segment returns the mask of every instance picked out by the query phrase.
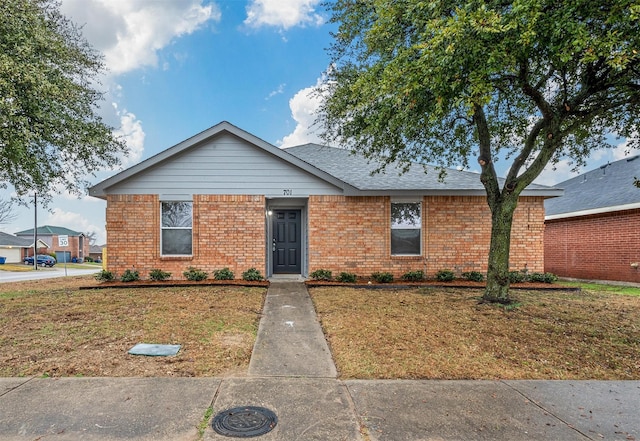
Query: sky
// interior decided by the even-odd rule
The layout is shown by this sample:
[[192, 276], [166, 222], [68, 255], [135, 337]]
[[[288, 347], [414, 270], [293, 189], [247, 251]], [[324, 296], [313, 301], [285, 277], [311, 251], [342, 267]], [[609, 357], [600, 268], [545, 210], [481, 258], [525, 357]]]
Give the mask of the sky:
[[[88, 42], [103, 55], [108, 70], [98, 87], [106, 94], [98, 113], [127, 143], [130, 152], [122, 160], [122, 168], [128, 168], [224, 120], [276, 146], [285, 147], [320, 141], [312, 126], [319, 103], [310, 93], [319, 82], [329, 63], [328, 48], [336, 25], [328, 23], [329, 15], [318, 0], [62, 0], [61, 11], [81, 27]], [[96, 235], [96, 244], [106, 243], [105, 218], [106, 201], [88, 196], [79, 197], [63, 193], [54, 197], [48, 208], [38, 207], [38, 226], [53, 225]], [[0, 227], [0, 231], [11, 233], [34, 228], [34, 207], [14, 208], [16, 220]], [[535, 183], [553, 185], [577, 175], [568, 162], [563, 162], [544, 171]], [[625, 157], [625, 145], [619, 142], [616, 148], [597, 151], [589, 160], [583, 172]], [[112, 170], [99, 173], [90, 180], [94, 185], [117, 172]], [[11, 189], [0, 191], [0, 199], [11, 198]], [[498, 169], [503, 176], [507, 171]]]

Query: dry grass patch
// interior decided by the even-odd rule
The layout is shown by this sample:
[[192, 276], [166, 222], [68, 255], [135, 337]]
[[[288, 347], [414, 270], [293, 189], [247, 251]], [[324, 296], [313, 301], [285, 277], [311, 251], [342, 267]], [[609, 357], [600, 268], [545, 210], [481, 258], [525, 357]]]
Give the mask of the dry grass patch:
[[516, 307], [508, 308], [478, 303], [482, 291], [458, 289], [373, 290], [327, 287], [310, 289], [311, 294], [339, 371], [342, 378], [373, 379], [377, 378], [474, 379], [640, 379], [640, 298], [595, 292], [537, 291], [513, 292], [519, 303]]
[[[94, 280], [89, 276], [64, 278], [33, 282], [6, 283], [0, 284], [0, 376], [48, 375], [53, 376], [213, 376], [244, 373], [248, 366], [266, 290], [262, 288], [248, 288], [215, 286], [166, 288], [79, 290], [79, 286], [96, 284]], [[164, 344], [181, 344], [182, 348], [176, 357], [155, 357], [133, 356], [126, 353], [131, 347], [140, 342]]]

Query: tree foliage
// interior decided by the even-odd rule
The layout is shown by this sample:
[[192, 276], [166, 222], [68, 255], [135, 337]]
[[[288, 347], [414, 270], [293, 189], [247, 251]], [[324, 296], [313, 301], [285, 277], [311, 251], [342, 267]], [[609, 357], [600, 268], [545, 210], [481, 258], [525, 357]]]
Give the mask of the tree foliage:
[[12, 201], [4, 200], [0, 200], [0, 225], [9, 224], [17, 218], [17, 214], [13, 211], [13, 207]]
[[[444, 167], [457, 165], [468, 166], [470, 158], [476, 154], [482, 169], [480, 178], [485, 187], [492, 214], [492, 241], [490, 249], [488, 283], [485, 300], [508, 300], [508, 260], [511, 223], [519, 194], [537, 177], [546, 165], [569, 157], [578, 167], [593, 150], [606, 147], [606, 137], [611, 134], [627, 138], [629, 148], [638, 146], [640, 107], [640, 54], [639, 3], [628, 0], [558, 2], [554, 0], [451, 0], [429, 1], [338, 0], [330, 6], [338, 26], [330, 52], [332, 64], [319, 90], [326, 98], [319, 114], [327, 142], [340, 144], [387, 163], [391, 161], [432, 163]], [[511, 161], [504, 181], [498, 180], [494, 163], [503, 156]]]
[[12, 183], [19, 196], [35, 190], [44, 197], [56, 187], [78, 194], [87, 186], [86, 176], [102, 168], [116, 166], [119, 162], [118, 156], [127, 150], [124, 143], [115, 137], [111, 127], [107, 126], [96, 112], [103, 94], [94, 89], [104, 69], [102, 57], [90, 47], [77, 27], [60, 13], [58, 0], [0, 0], [0, 135], [0, 178], [3, 188]]

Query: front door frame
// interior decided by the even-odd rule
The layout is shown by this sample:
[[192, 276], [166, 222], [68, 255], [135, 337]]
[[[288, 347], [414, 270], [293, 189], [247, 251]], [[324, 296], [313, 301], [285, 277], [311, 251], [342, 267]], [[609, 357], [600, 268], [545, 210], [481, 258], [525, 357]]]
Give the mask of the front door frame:
[[274, 273], [273, 250], [272, 248], [274, 235], [273, 228], [273, 220], [272, 215], [275, 210], [300, 210], [301, 216], [301, 270], [299, 275], [303, 277], [307, 277], [308, 259], [308, 229], [307, 198], [274, 198], [266, 200], [265, 214], [266, 212], [265, 221], [266, 241], [265, 245], [266, 249], [267, 277], [272, 277]]

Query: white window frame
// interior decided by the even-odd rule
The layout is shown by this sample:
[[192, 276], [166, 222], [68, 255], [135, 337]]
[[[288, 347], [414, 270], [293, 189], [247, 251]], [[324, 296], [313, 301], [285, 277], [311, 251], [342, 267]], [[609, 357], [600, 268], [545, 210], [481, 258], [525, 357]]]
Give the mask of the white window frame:
[[[182, 200], [164, 199], [160, 199], [160, 217], [159, 221], [160, 231], [160, 257], [193, 257], [193, 200]], [[191, 207], [191, 221], [190, 226], [186, 227], [167, 227], [163, 226], [163, 209], [165, 203], [189, 203]], [[164, 254], [163, 233], [166, 230], [187, 230], [191, 231], [191, 252], [188, 254]]]
[[[413, 198], [407, 199], [393, 198], [390, 202], [390, 253], [392, 257], [401, 257], [405, 256], [414, 257], [418, 257], [423, 255], [423, 224], [424, 206], [422, 198], [418, 199]], [[419, 248], [418, 253], [393, 253], [393, 230], [419, 230]], [[417, 204], [420, 210], [420, 217], [419, 222], [415, 227], [407, 225], [403, 226], [399, 225], [394, 225], [393, 217], [392, 216], [394, 204]]]

